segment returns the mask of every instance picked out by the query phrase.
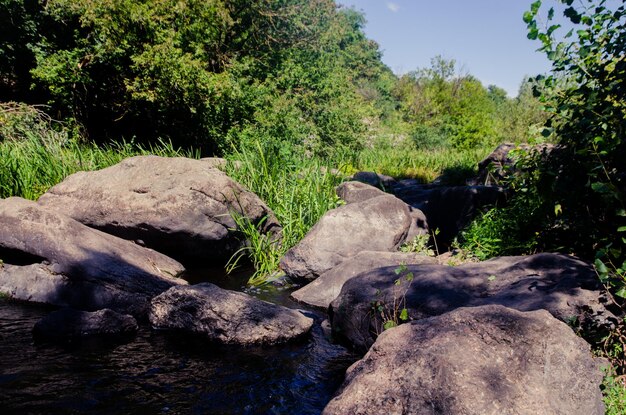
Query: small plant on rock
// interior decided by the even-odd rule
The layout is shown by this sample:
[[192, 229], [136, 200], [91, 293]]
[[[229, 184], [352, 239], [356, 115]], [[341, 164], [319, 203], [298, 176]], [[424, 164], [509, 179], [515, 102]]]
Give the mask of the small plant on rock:
[[[406, 263], [401, 263], [394, 271], [398, 278], [394, 283], [393, 298], [390, 302], [385, 298], [374, 301], [371, 308], [372, 314], [377, 322], [380, 320], [380, 327], [377, 323], [376, 334], [380, 334], [383, 331], [397, 326], [410, 320], [408, 310], [406, 307], [406, 295], [409, 289], [410, 285], [414, 278], [413, 272], [408, 271]], [[378, 290], [378, 297], [382, 293]]]

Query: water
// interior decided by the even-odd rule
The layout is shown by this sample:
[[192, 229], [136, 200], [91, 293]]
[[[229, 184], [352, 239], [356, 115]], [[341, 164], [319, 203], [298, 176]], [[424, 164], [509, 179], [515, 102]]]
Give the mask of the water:
[[[314, 314], [316, 322], [311, 334], [300, 341], [281, 346], [245, 349], [212, 345], [203, 340], [151, 330], [144, 325], [132, 340], [125, 343], [107, 343], [100, 340], [86, 341], [76, 345], [56, 345], [34, 343], [31, 332], [33, 325], [51, 310], [0, 298], [0, 413], [41, 414], [112, 414], [129, 413], [164, 414], [319, 414], [340, 384], [346, 369], [357, 357], [343, 348], [328, 342], [320, 326], [323, 314]], [[294, 308], [301, 307], [290, 302], [286, 290], [269, 289], [252, 293], [259, 297]], [[241, 281], [230, 279], [227, 285], [237, 285]]]

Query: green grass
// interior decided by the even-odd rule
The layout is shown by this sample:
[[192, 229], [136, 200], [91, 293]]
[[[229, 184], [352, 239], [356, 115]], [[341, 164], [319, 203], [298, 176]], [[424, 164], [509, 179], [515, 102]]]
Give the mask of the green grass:
[[8, 141], [0, 142], [0, 198], [15, 196], [35, 200], [48, 189], [61, 181], [69, 175], [78, 171], [85, 171], [101, 169], [115, 164], [128, 157], [137, 155], [150, 154], [165, 156], [189, 156], [190, 154], [176, 150], [168, 143], [152, 147], [144, 147], [131, 143], [123, 142], [101, 147], [91, 144], [84, 144], [71, 140], [65, 142], [55, 141], [47, 141], [42, 137], [32, 136], [22, 141]]
[[[277, 270], [279, 261], [286, 251], [301, 240], [322, 215], [339, 204], [339, 200], [335, 193], [334, 189], [343, 179], [337, 175], [332, 173], [330, 167], [318, 159], [286, 155], [278, 149], [270, 146], [257, 143], [251, 146], [235, 152], [229, 157], [237, 162], [227, 163], [226, 170], [228, 175], [259, 196], [272, 210], [283, 227], [282, 240], [278, 242], [260, 234], [256, 227], [249, 224], [242, 218], [235, 218], [242, 232], [248, 241], [248, 246], [238, 254], [246, 254], [252, 261], [258, 272], [251, 278], [250, 283], [255, 284], [263, 283], [267, 276]], [[235, 265], [240, 258], [237, 256], [231, 260], [231, 265]]]
[[345, 168], [347, 173], [351, 174], [357, 171], [373, 171], [399, 179], [406, 178], [412, 178], [417, 179], [424, 183], [428, 183], [444, 174], [447, 183], [454, 184], [464, 184], [465, 179], [474, 174], [478, 162], [486, 157], [494, 149], [490, 148], [482, 148], [467, 150], [461, 150], [452, 148], [430, 149], [423, 150], [403, 147], [380, 147], [366, 150], [346, 157], [348, 161]]

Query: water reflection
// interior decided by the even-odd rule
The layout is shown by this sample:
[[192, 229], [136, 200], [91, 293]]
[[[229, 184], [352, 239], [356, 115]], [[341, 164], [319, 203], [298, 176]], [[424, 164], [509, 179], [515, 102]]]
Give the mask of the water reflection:
[[[311, 335], [300, 341], [277, 347], [241, 349], [211, 345], [201, 339], [170, 334], [142, 327], [132, 340], [124, 344], [105, 344], [100, 341], [87, 341], [78, 345], [64, 346], [33, 343], [31, 332], [34, 323], [48, 313], [49, 309], [0, 299], [0, 396], [3, 414], [16, 413], [48, 414], [55, 413], [77, 413], [111, 414], [115, 413], [210, 414], [319, 414], [341, 381], [346, 368], [357, 358], [340, 346], [329, 343], [319, 325], [323, 315], [315, 314], [316, 322]], [[258, 295], [267, 300], [295, 307], [288, 299], [288, 292], [279, 288], [262, 291]], [[241, 287], [245, 279], [237, 281], [230, 279], [230, 283]]]

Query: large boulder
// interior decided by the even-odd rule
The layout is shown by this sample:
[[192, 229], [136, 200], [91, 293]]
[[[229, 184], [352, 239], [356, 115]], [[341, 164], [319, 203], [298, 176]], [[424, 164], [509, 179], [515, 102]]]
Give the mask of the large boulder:
[[184, 280], [176, 277], [185, 270], [180, 263], [157, 252], [88, 227], [62, 214], [50, 211], [33, 202], [18, 198], [0, 199], [0, 292], [17, 299], [70, 307], [91, 311], [106, 308], [137, 316], [144, 316], [147, 311], [151, 298], [175, 285], [186, 284]]
[[310, 281], [358, 253], [366, 250], [375, 251], [396, 251], [411, 233], [427, 232], [426, 224], [422, 223], [421, 229], [416, 225], [415, 212], [406, 204], [392, 195], [383, 195], [369, 199], [345, 205], [327, 212], [307, 234], [300, 243], [288, 251], [281, 260], [280, 266], [288, 276], [297, 281]]
[[437, 238], [438, 243], [445, 246], [451, 242], [484, 208], [504, 202], [506, 194], [503, 188], [492, 186], [452, 186], [410, 185], [406, 184], [406, 187], [398, 186], [393, 189], [395, 195], [402, 200], [425, 215], [430, 229], [439, 231]]
[[340, 184], [335, 189], [337, 196], [348, 204], [362, 202], [376, 197], [385, 195], [386, 193], [374, 186], [358, 181], [348, 181]]
[[502, 306], [492, 305], [472, 308], [462, 308], [446, 314], [403, 325], [383, 333], [363, 359], [350, 367], [338, 394], [325, 408], [323, 415], [366, 414], [526, 415], [531, 414], [554, 415], [603, 415], [604, 409], [600, 387], [602, 380], [601, 361], [592, 357], [588, 345], [565, 324], [555, 319], [546, 311], [519, 312]]
[[546, 309], [558, 319], [578, 325], [589, 335], [600, 334], [612, 326], [618, 319], [606, 308], [607, 296], [592, 267], [581, 261], [565, 255], [544, 253], [525, 257], [502, 257], [479, 263], [469, 263], [454, 267], [443, 265], [407, 265], [401, 273], [396, 272], [397, 267], [378, 268], [352, 278], [345, 283], [339, 296], [331, 303], [330, 314], [334, 334], [359, 351], [364, 352], [372, 345], [376, 337], [383, 329], [384, 321], [389, 315], [398, 314], [398, 308], [406, 308], [409, 319], [416, 320], [442, 314], [460, 307], [498, 304], [523, 311]]
[[340, 293], [342, 288], [346, 281], [364, 272], [373, 270], [382, 267], [397, 267], [401, 264], [411, 264], [436, 263], [436, 259], [427, 255], [416, 253], [364, 251], [359, 253], [335, 267], [323, 273], [321, 276], [305, 286], [291, 293], [291, 297], [300, 302], [321, 309], [327, 310], [330, 304]]
[[73, 174], [41, 196], [38, 202], [47, 208], [66, 214], [82, 223], [122, 238], [137, 241], [149, 247], [186, 263], [225, 262], [240, 246], [241, 242], [236, 231], [237, 225], [230, 214], [241, 215], [256, 224], [261, 224], [263, 232], [278, 234], [280, 227], [270, 209], [255, 195], [245, 189], [216, 168], [213, 160], [198, 160], [183, 158], [166, 158], [154, 156], [140, 156], [127, 159], [115, 165], [98, 171]]
[[89, 312], [70, 309], [61, 309], [50, 314], [38, 321], [33, 328], [33, 334], [36, 338], [57, 341], [76, 341], [82, 338], [95, 336], [111, 338], [126, 337], [135, 333], [138, 329], [137, 321], [132, 316], [120, 314], [108, 309], [99, 310], [94, 312]]
[[313, 320], [294, 310], [260, 300], [243, 293], [225, 290], [209, 283], [196, 284], [198, 285], [174, 287], [153, 299], [149, 316], [149, 319], [154, 328], [173, 330], [204, 336], [210, 340], [221, 344], [245, 346], [256, 345], [271, 345], [285, 342], [299, 337], [307, 333], [312, 328]]

